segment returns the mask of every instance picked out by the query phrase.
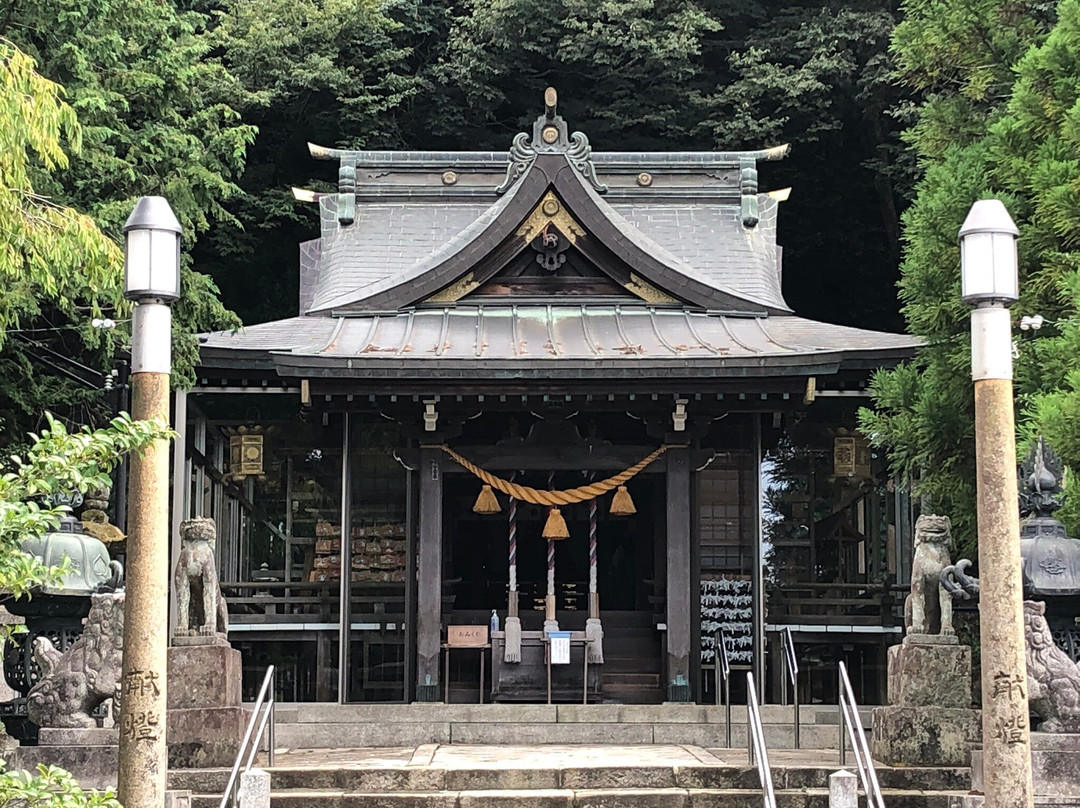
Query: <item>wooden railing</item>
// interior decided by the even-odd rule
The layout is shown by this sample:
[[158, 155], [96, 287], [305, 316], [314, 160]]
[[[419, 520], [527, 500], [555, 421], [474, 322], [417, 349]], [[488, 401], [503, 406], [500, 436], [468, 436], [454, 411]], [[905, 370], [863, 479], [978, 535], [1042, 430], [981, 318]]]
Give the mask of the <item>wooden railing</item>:
[[769, 623], [817, 623], [890, 626], [902, 624], [902, 617], [897, 614], [897, 607], [901, 604], [908, 588], [891, 584], [869, 583], [784, 583], [782, 587], [771, 589], [769, 593]]
[[[305, 622], [322, 619], [331, 622], [338, 622], [340, 585], [338, 581], [316, 582], [274, 582], [258, 581], [222, 583], [221, 588], [228, 606], [231, 622], [239, 624]], [[400, 623], [405, 613], [405, 593], [403, 584], [364, 583], [362, 590], [358, 586], [350, 598], [353, 617], [366, 621], [370, 618]]]

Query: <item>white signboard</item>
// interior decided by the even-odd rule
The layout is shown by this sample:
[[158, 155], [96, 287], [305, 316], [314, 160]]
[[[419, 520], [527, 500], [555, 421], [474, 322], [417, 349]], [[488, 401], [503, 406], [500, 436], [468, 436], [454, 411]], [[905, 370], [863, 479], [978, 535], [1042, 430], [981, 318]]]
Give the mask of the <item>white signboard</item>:
[[570, 664], [570, 632], [549, 632], [550, 644], [551, 664]]

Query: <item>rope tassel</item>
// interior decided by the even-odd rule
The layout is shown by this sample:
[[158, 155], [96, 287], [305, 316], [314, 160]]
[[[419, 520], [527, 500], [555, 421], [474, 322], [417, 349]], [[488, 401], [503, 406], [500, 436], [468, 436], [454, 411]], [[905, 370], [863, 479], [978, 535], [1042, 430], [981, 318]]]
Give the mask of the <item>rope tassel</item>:
[[542, 532], [542, 537], [551, 540], [564, 540], [569, 538], [569, 534], [568, 527], [561, 513], [560, 509], [556, 507], [552, 507]]
[[619, 485], [613, 497], [609, 512], [613, 516], [627, 516], [636, 514], [636, 507], [625, 485]]
[[473, 507], [473, 513], [488, 515], [491, 514], [499, 513], [501, 509], [490, 485], [484, 484]]

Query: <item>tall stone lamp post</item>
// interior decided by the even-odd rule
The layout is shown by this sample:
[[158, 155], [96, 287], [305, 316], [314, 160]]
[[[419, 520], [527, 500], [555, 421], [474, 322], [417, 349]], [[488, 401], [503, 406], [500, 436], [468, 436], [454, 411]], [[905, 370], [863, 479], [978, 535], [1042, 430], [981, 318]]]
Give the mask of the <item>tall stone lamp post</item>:
[[[166, 693], [169, 557], [169, 442], [162, 438], [131, 459], [130, 467], [124, 645], [121, 696], [118, 798], [125, 808], [161, 808], [164, 804], [167, 772]], [[171, 363], [171, 303], [180, 297], [179, 257], [181, 228], [167, 201], [161, 197], [141, 197], [125, 225], [125, 297], [134, 302], [132, 337], [132, 417], [168, 424]]]
[[1012, 377], [1012, 342], [1009, 306], [1019, 298], [1016, 242], [1018, 229], [999, 200], [975, 201], [960, 230], [963, 301], [974, 307], [971, 320], [977, 474], [978, 552], [982, 590], [980, 609], [985, 808], [1030, 808], [1033, 804], [1023, 610], [1023, 596], [1019, 531]]

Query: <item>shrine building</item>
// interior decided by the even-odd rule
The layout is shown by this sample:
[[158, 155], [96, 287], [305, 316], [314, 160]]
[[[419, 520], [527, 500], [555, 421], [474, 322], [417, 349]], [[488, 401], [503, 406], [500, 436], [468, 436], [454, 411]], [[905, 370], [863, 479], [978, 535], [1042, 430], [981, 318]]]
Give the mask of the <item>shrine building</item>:
[[[751, 670], [769, 699], [780, 692], [778, 632], [790, 628], [805, 677], [803, 701], [836, 702], [835, 661], [846, 660], [861, 704], [883, 701], [886, 649], [901, 638], [903, 592], [911, 555], [912, 502], [855, 428], [871, 373], [912, 356], [913, 338], [807, 320], [791, 310], [781, 293], [782, 259], [775, 232], [783, 194], [758, 191], [758, 163], [784, 158], [786, 147], [737, 152], [593, 152], [585, 134], [568, 130], [549, 89], [543, 114], [503, 152], [350, 151], [310, 146], [312, 157], [338, 163], [338, 192], [306, 195], [320, 206], [321, 237], [301, 245], [297, 316], [203, 337], [197, 385], [176, 401], [185, 450], [174, 517], [209, 516], [217, 522], [219, 571], [230, 612], [230, 641], [243, 652], [246, 698], [274, 663], [280, 701], [382, 702], [453, 701], [543, 702], [547, 697], [545, 656], [552, 630], [570, 632], [570, 663], [553, 672], [552, 700], [636, 703], [715, 700], [714, 643], [722, 628], [734, 670]], [[454, 626], [474, 626], [490, 653], [442, 653]]]

